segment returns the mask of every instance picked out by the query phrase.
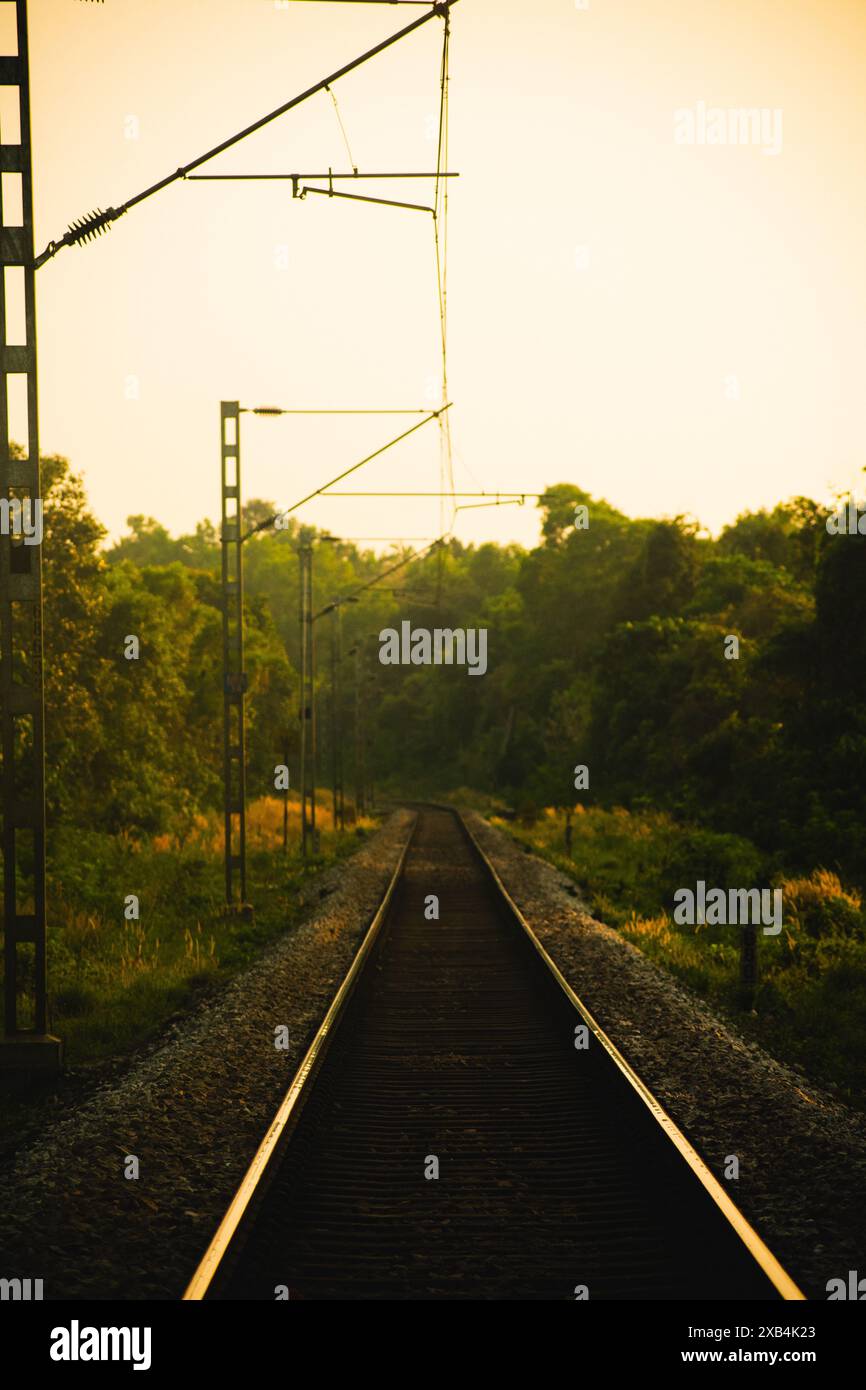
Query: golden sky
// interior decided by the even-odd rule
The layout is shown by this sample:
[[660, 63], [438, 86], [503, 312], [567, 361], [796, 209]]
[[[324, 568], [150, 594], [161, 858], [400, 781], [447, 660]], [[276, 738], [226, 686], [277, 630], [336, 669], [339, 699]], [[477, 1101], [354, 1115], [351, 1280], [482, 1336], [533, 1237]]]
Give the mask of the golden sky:
[[[856, 0], [639, 0], [460, 0], [453, 12], [451, 67], [451, 185], [449, 254], [449, 371], [457, 485], [533, 492], [567, 478], [635, 515], [692, 513], [715, 530], [743, 509], [853, 485], [862, 469], [866, 355], [866, 81], [866, 3]], [[62, 451], [84, 472], [93, 507], [115, 535], [129, 513], [152, 513], [176, 532], [218, 512], [219, 399], [290, 406], [423, 406], [440, 366], [431, 218], [422, 214], [313, 198], [293, 203], [288, 184], [178, 184], [132, 211], [97, 243], [64, 250], [37, 273], [42, 452]], [[234, 0], [30, 0], [36, 250], [85, 212], [121, 202], [330, 72], [423, 12], [414, 7]], [[335, 86], [355, 162], [361, 170], [432, 169], [442, 23], [438, 19]], [[402, 422], [387, 418], [244, 420], [244, 492], [288, 505], [399, 431]], [[208, 166], [209, 172], [345, 170], [348, 160], [330, 99], [324, 93]], [[436, 502], [317, 502], [302, 515], [342, 536], [437, 534]], [[677, 144], [675, 112], [739, 108], [781, 112], [782, 149], [770, 154], [759, 144]], [[369, 488], [435, 489], [440, 455], [433, 425], [346, 484]], [[463, 539], [535, 540], [538, 519], [531, 506], [461, 512], [455, 530]], [[370, 190], [424, 202], [418, 183]]]

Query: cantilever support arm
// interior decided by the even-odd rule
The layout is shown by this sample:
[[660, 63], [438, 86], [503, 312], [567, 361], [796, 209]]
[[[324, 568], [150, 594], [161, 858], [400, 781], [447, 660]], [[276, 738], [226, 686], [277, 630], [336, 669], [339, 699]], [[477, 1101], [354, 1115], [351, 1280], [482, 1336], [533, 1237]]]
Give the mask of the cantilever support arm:
[[423, 211], [430, 214], [435, 218], [435, 209], [429, 206], [363, 195], [353, 194], [330, 188], [320, 188], [312, 186], [303, 186], [298, 196], [302, 199], [309, 193], [318, 194], [333, 198], [340, 198], [395, 207], [403, 209]]
[[56, 241], [50, 241], [42, 253], [32, 263], [37, 270], [64, 246], [87, 241], [108, 230], [111, 224], [133, 207], [180, 179], [185, 179], [191, 172], [312, 97], [436, 17], [447, 18], [452, 7], [459, 0], [442, 0], [433, 5], [429, 11], [308, 89], [228, 138], [187, 164], [177, 169], [116, 208], [96, 210], [71, 224], [63, 237]]

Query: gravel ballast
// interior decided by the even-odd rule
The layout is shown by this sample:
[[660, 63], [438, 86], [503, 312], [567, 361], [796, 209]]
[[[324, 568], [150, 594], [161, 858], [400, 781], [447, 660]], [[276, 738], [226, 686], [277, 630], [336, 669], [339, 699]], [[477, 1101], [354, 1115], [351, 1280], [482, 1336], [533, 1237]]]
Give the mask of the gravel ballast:
[[[58, 1106], [56, 1116], [5, 1161], [0, 1178], [0, 1277], [42, 1278], [45, 1298], [180, 1298], [355, 953], [405, 843], [414, 815], [401, 809], [351, 859], [319, 876], [306, 892], [318, 905], [306, 921], [269, 949], [259, 962], [202, 1003], [121, 1074]], [[826, 1299], [826, 1282], [866, 1268], [866, 1117], [853, 1113], [758, 1047], [611, 929], [593, 920], [562, 874], [474, 814], [468, 822], [530, 924], [572, 987], [686, 1134], [809, 1298]], [[289, 1028], [289, 1051], [276, 1051], [273, 1031], [281, 1024]], [[739, 1181], [724, 1180], [726, 1157], [739, 1157]], [[123, 1177], [129, 1155], [139, 1159], [138, 1180]]]

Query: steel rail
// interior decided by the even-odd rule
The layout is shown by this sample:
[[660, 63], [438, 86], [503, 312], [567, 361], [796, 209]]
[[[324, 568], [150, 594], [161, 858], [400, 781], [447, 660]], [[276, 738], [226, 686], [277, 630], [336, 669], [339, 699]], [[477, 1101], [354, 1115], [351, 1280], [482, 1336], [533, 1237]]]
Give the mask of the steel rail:
[[[568, 983], [508, 891], [494, 865], [457, 808], [431, 805], [430, 809], [450, 811], [495, 888], [497, 894], [572, 1009], [576, 1011], [684, 1163], [782, 1300], [791, 1301], [805, 1300], [805, 1295], [730, 1197], [681, 1130]], [[245, 1176], [183, 1296], [185, 1301], [202, 1300], [208, 1293], [263, 1176], [291, 1121], [297, 1117], [300, 1103], [309, 1094], [348, 1001], [370, 959], [414, 839], [419, 819], [416, 815], [385, 894], [355, 958]]]
[[649, 1088], [641, 1079], [570, 986], [536, 935], [509, 893], [493, 864], [460, 813], [455, 812], [470, 842], [488, 871], [513, 916], [571, 1004], [642, 1101], [667, 1137], [675, 1147], [767, 1277], [784, 1300], [805, 1300], [805, 1296], [723, 1188], [706, 1164]]
[[352, 963], [323, 1021], [318, 1029], [268, 1130], [183, 1296], [183, 1301], [202, 1301], [226, 1253], [236, 1231], [283, 1136], [311, 1085], [327, 1052], [331, 1039], [376, 941], [396, 887], [400, 879], [417, 823], [416, 814], [385, 893]]

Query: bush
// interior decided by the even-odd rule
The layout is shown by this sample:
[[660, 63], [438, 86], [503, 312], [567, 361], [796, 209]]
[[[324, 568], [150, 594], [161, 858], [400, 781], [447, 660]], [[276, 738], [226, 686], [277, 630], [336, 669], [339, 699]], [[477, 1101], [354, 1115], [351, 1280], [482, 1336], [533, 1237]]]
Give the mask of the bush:
[[866, 919], [861, 909], [861, 899], [857, 891], [844, 889], [837, 875], [824, 869], [815, 869], [810, 877], [791, 879], [782, 882], [785, 921], [790, 922], [798, 933], [804, 933], [812, 938], [843, 937], [866, 939]]
[[733, 888], [759, 886], [762, 878], [763, 856], [754, 844], [737, 835], [717, 833], [699, 829], [691, 829], [670, 838], [662, 868], [662, 883], [666, 898], [671, 898], [677, 889], [690, 886], [702, 879], [708, 887]]

